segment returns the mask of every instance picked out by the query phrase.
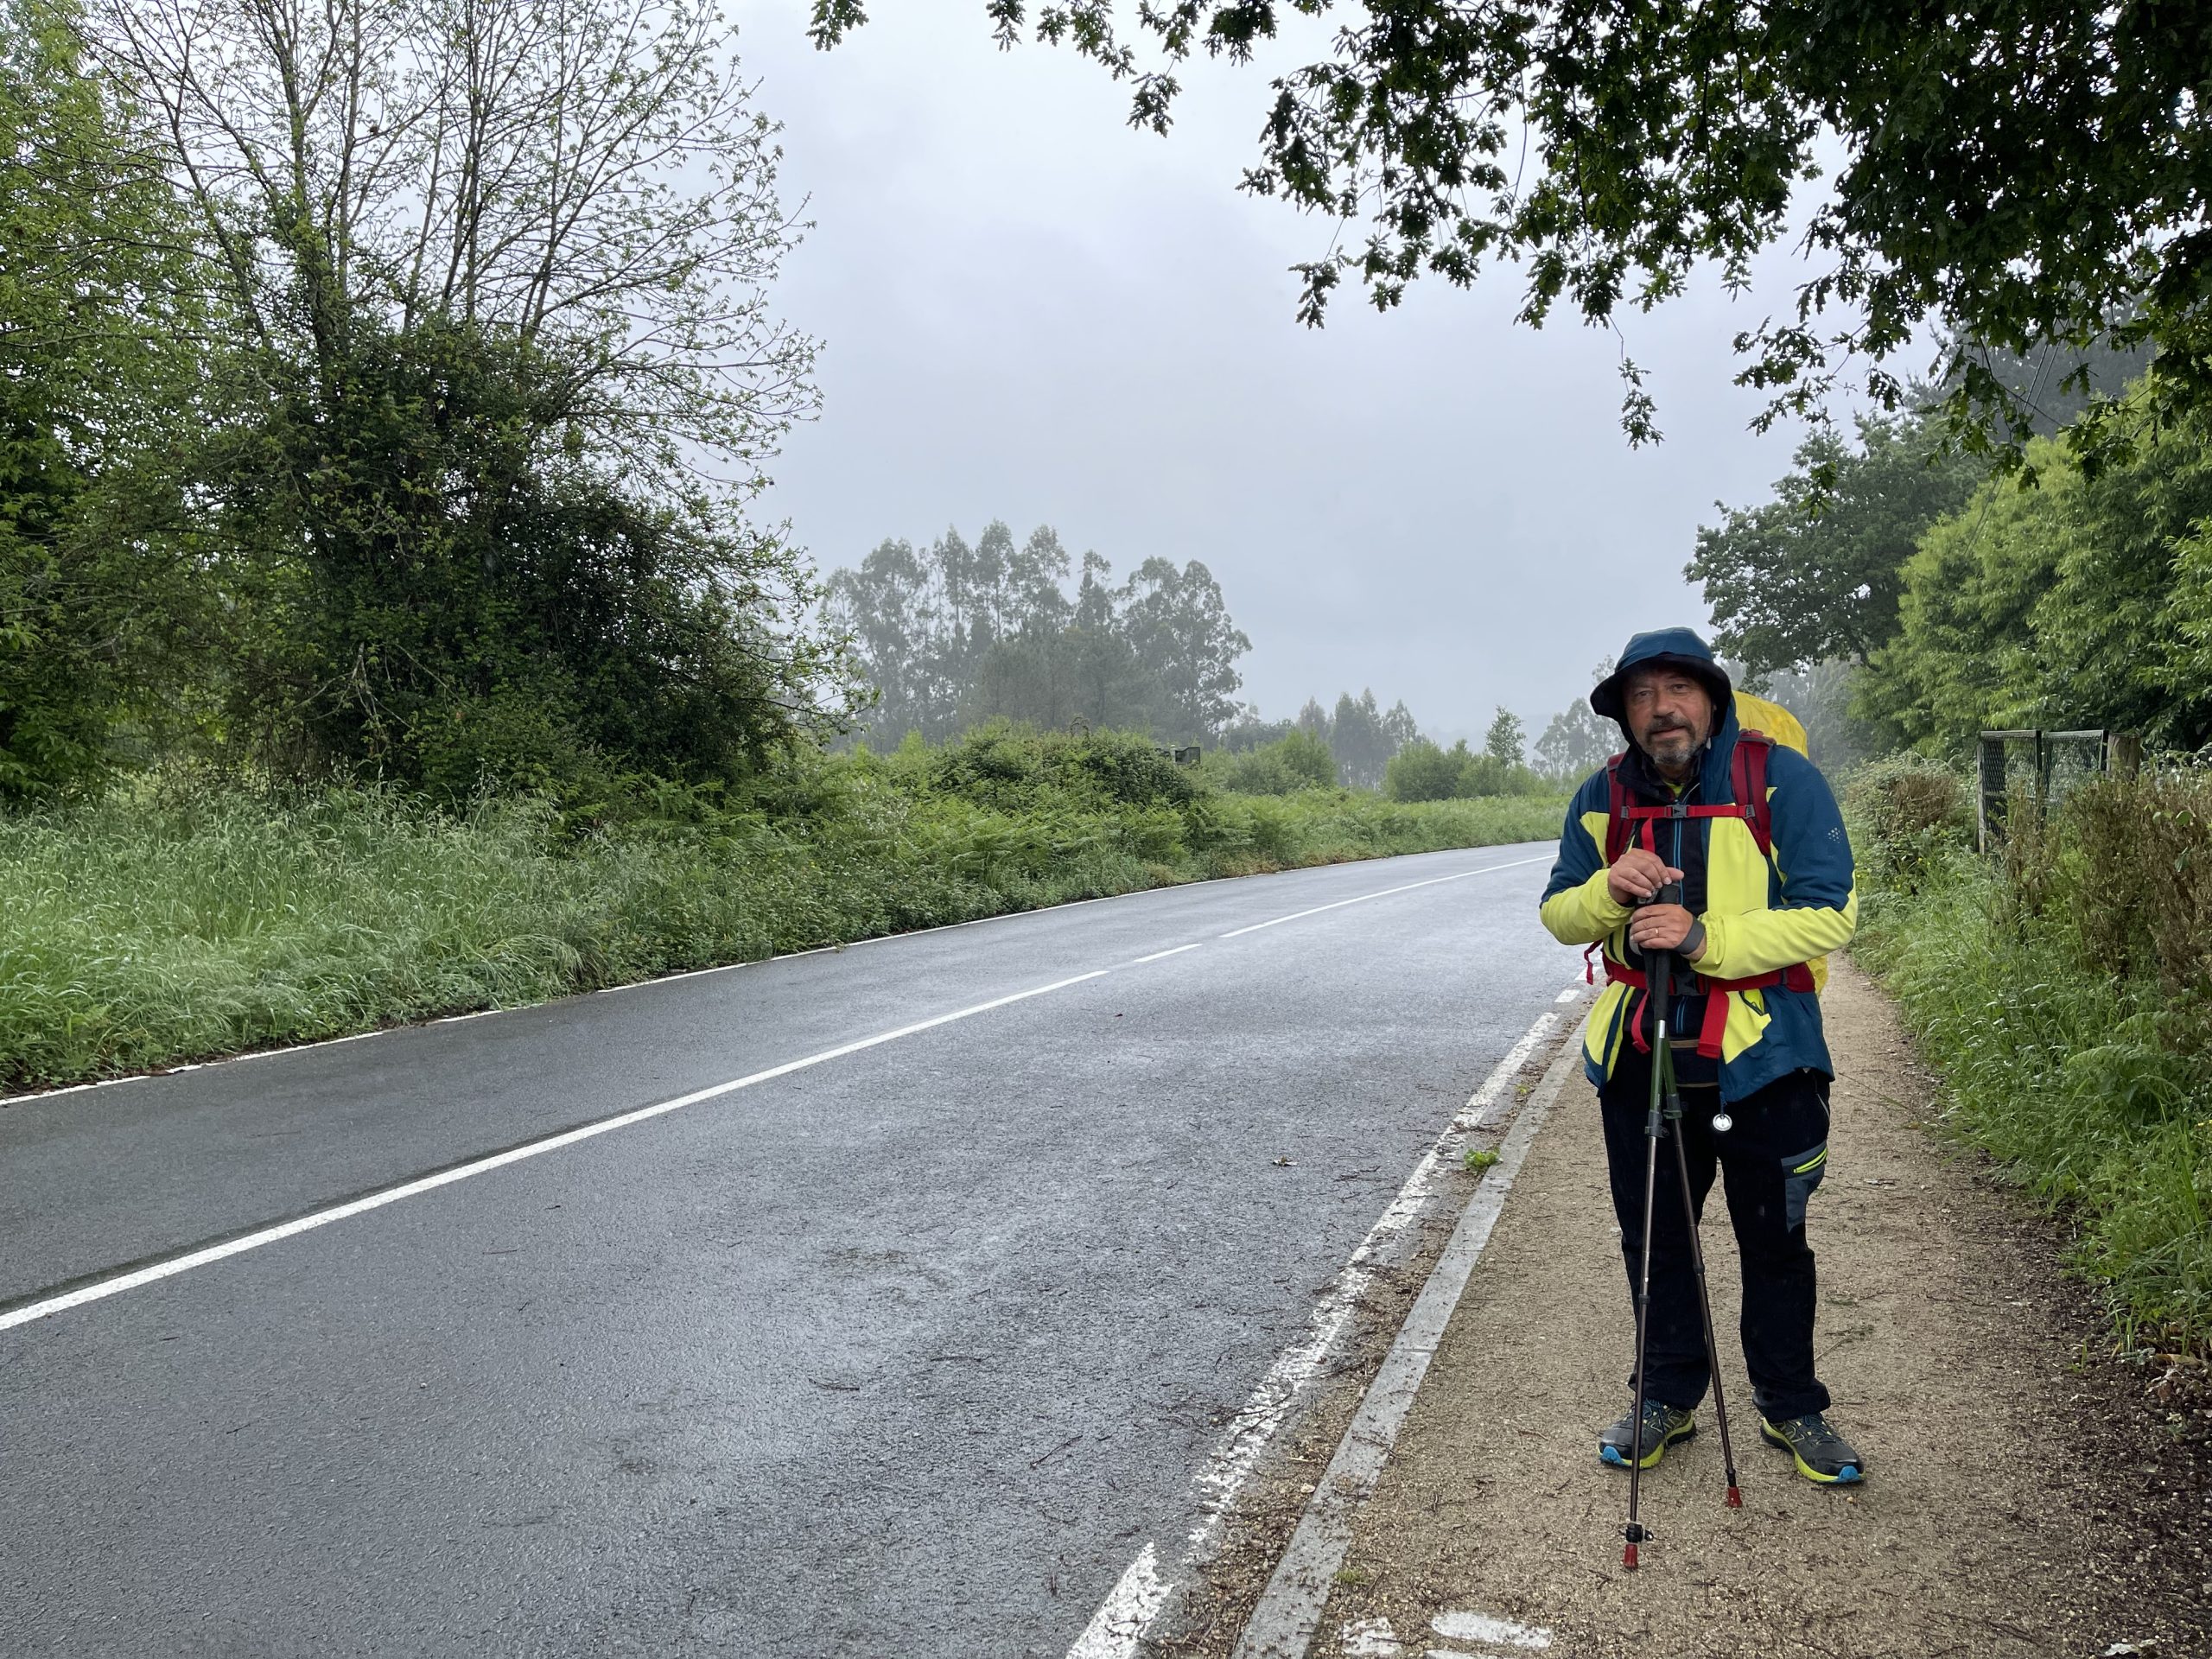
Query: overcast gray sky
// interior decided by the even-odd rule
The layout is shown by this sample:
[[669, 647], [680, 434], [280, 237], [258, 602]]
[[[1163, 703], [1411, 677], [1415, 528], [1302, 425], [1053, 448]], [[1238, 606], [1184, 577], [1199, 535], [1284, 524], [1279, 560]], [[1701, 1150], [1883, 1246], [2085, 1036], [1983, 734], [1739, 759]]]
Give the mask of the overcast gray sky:
[[1714, 283], [1624, 329], [1660, 404], [1664, 443], [1631, 453], [1618, 429], [1618, 340], [1564, 321], [1539, 334], [1510, 323], [1520, 286], [1510, 267], [1471, 291], [1424, 281], [1396, 312], [1379, 314], [1347, 288], [1320, 332], [1297, 324], [1291, 264], [1325, 250], [1332, 226], [1236, 193], [1268, 96], [1265, 73], [1203, 66], [1189, 75], [1176, 130], [1166, 139], [1126, 127], [1126, 91], [1064, 49], [993, 48], [979, 0], [897, 0], [832, 54], [805, 42], [804, 0], [753, 0], [741, 10], [741, 50], [764, 111], [785, 124], [784, 195], [816, 223], [779, 288], [781, 313], [822, 340], [823, 416], [790, 440], [764, 512], [785, 518], [824, 569], [855, 563], [882, 538], [1052, 524], [1071, 550], [1096, 549], [1123, 572], [1150, 555], [1206, 563], [1252, 643], [1243, 696], [1274, 719], [1347, 689], [1406, 701], [1427, 730], [1478, 733], [1502, 702], [1536, 729], [1588, 684], [1590, 667], [1637, 628], [1707, 619], [1681, 569], [1714, 502], [1757, 499], [1787, 467], [1795, 432], [1749, 433], [1757, 398], [1731, 386], [1732, 334], [1788, 304], [1795, 262], [1771, 260], [1754, 300], [1732, 302]]

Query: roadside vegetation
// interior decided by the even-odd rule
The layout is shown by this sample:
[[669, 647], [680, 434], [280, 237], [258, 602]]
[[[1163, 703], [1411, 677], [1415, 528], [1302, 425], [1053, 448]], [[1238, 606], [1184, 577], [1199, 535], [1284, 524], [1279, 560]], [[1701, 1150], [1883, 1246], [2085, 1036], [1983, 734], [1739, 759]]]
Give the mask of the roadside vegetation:
[[[778, 135], [725, 17], [690, 0], [400, 9], [339, 0], [303, 19], [260, 1], [170, 14], [120, 0], [0, 0], [0, 1088], [51, 1084], [1175, 880], [1548, 834], [1557, 812], [1535, 799], [1388, 802], [1374, 791], [1414, 722], [1368, 695], [1270, 727], [1232, 698], [1246, 642], [1204, 564], [1144, 558], [1120, 581], [1094, 552], [1075, 563], [1051, 531], [885, 545], [830, 583], [804, 551], [749, 516], [785, 433], [815, 410], [814, 342], [777, 318], [772, 289], [798, 230], [777, 193]], [[1217, 752], [1183, 768], [1154, 742]]]
[[2018, 798], [2001, 856], [1984, 858], [1974, 851], [1968, 791], [1956, 772], [1910, 758], [1869, 767], [1847, 791], [1861, 867], [1864, 922], [1853, 952], [1897, 996], [1909, 1027], [1946, 1089], [1944, 1127], [1990, 1155], [2004, 1175], [2069, 1219], [2074, 1266], [2107, 1285], [2115, 1326], [2126, 1347], [2212, 1354], [2212, 778], [2195, 770], [2088, 782], [2046, 816]]
[[183, 772], [139, 775], [99, 798], [0, 816], [0, 1077], [11, 1090], [48, 1085], [587, 990], [667, 973], [1174, 882], [1386, 855], [1543, 838], [1556, 832], [1558, 798], [1520, 798], [1404, 804], [1330, 786], [1255, 796], [1218, 788], [1139, 737], [1103, 733], [1081, 738], [994, 726], [940, 747], [911, 741], [890, 753], [802, 752], [741, 790], [636, 780], [589, 800], [504, 795], [453, 810], [393, 787], [284, 786]]
[[[1701, 533], [1686, 575], [1703, 586], [1719, 648], [1806, 721], [1815, 758], [1835, 772], [1859, 769], [1845, 796], [1860, 865], [1863, 925], [1853, 951], [1891, 990], [1948, 1096], [1944, 1125], [2068, 1221], [2074, 1265], [2104, 1283], [2124, 1346], [2212, 1357], [2212, 428], [2201, 412], [2163, 417], [2146, 352], [2044, 344], [2031, 353], [1987, 352], [1986, 370], [2034, 410], [2009, 472], [1958, 448], [1943, 409], [1957, 384], [1916, 388], [1906, 410], [1808, 438], [1767, 501], [1730, 511]], [[2002, 840], [1986, 855], [1974, 850], [1968, 776], [1980, 730], [2022, 728], [2134, 733], [2148, 757], [2139, 776], [2097, 775], [2050, 800], [2017, 752]]]

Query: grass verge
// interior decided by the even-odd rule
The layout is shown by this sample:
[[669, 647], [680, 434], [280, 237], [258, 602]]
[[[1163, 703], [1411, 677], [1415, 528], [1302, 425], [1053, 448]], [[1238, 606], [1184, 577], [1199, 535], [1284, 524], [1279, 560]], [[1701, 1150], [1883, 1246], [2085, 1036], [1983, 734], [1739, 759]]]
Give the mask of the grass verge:
[[284, 794], [207, 783], [142, 780], [96, 802], [0, 819], [0, 1081], [20, 1091], [446, 1014], [525, 1003], [683, 970], [1194, 879], [1552, 836], [1563, 807], [1557, 799], [1497, 798], [1401, 804], [1340, 790], [1244, 797], [1206, 789], [1135, 740], [999, 734], [936, 750], [815, 758], [738, 800], [663, 790], [642, 810], [560, 810], [543, 800], [489, 801], [454, 815], [389, 791], [341, 788]]
[[[2176, 892], [2176, 859], [2130, 841], [2171, 832], [2183, 804], [2155, 798], [2160, 791], [2200, 792], [2204, 785], [2116, 782], [2082, 791], [2047, 826], [2021, 816], [2004, 860], [1982, 860], [1961, 844], [1955, 812], [1901, 835], [1859, 812], [1864, 922], [1853, 953], [1896, 995], [1909, 1029], [1946, 1086], [1946, 1126], [1992, 1156], [2005, 1176], [2064, 1214], [2074, 1230], [2073, 1265], [2106, 1285], [2115, 1324], [2126, 1345], [2202, 1354], [2212, 1350], [2212, 1019], [2186, 941], [2212, 952], [2201, 928], [2183, 929], [2161, 955], [2152, 925], [2191, 899]], [[2114, 880], [2141, 882], [2144, 893], [2105, 893]], [[2131, 948], [2120, 918], [2143, 935]], [[1907, 786], [1930, 790], [1924, 772]]]

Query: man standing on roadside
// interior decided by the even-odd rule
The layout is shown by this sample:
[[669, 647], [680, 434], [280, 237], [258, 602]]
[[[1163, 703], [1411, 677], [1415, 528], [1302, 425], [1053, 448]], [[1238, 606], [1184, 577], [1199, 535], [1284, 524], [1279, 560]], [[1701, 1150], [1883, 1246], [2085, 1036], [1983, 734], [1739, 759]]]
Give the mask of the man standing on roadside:
[[[1792, 1454], [1797, 1473], [1823, 1484], [1859, 1482], [1866, 1465], [1824, 1417], [1831, 1398], [1815, 1372], [1815, 1269], [1806, 1234], [1806, 1201], [1826, 1172], [1832, 1071], [1816, 991], [1827, 955], [1851, 938], [1856, 913], [1853, 859], [1834, 798], [1819, 771], [1796, 753], [1738, 729], [1730, 679], [1695, 632], [1669, 629], [1635, 635], [1590, 701], [1596, 712], [1619, 723], [1630, 742], [1625, 753], [1584, 782], [1571, 804], [1541, 911], [1545, 927], [1565, 944], [1602, 944], [1608, 985], [1589, 1019], [1585, 1065], [1599, 1094], [1613, 1199], [1632, 1288], [1643, 1231], [1652, 1018], [1643, 990], [1647, 952], [1673, 951], [1679, 960], [1668, 1026], [1684, 1109], [1680, 1128], [1700, 1212], [1719, 1168], [1742, 1257], [1741, 1338], [1764, 1439]], [[1601, 1459], [1624, 1469], [1639, 1443], [1646, 1469], [1696, 1430], [1694, 1412], [1711, 1382], [1686, 1218], [1663, 1185], [1653, 1216], [1644, 1425], [1639, 1439], [1632, 1408], [1599, 1436]], [[1662, 885], [1678, 882], [1681, 904], [1656, 903]]]

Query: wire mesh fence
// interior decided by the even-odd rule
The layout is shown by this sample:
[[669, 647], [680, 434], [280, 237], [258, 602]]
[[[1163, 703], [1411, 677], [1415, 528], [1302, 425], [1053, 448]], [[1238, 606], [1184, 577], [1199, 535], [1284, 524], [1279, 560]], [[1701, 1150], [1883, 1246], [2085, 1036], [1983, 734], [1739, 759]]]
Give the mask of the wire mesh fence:
[[2142, 748], [2138, 735], [2101, 728], [2064, 730], [2012, 728], [1982, 731], [1979, 735], [1976, 770], [1976, 819], [1978, 843], [1985, 852], [2004, 839], [2007, 817], [2023, 803], [2040, 816], [2085, 781], [2108, 772], [2135, 772], [2141, 765]]

